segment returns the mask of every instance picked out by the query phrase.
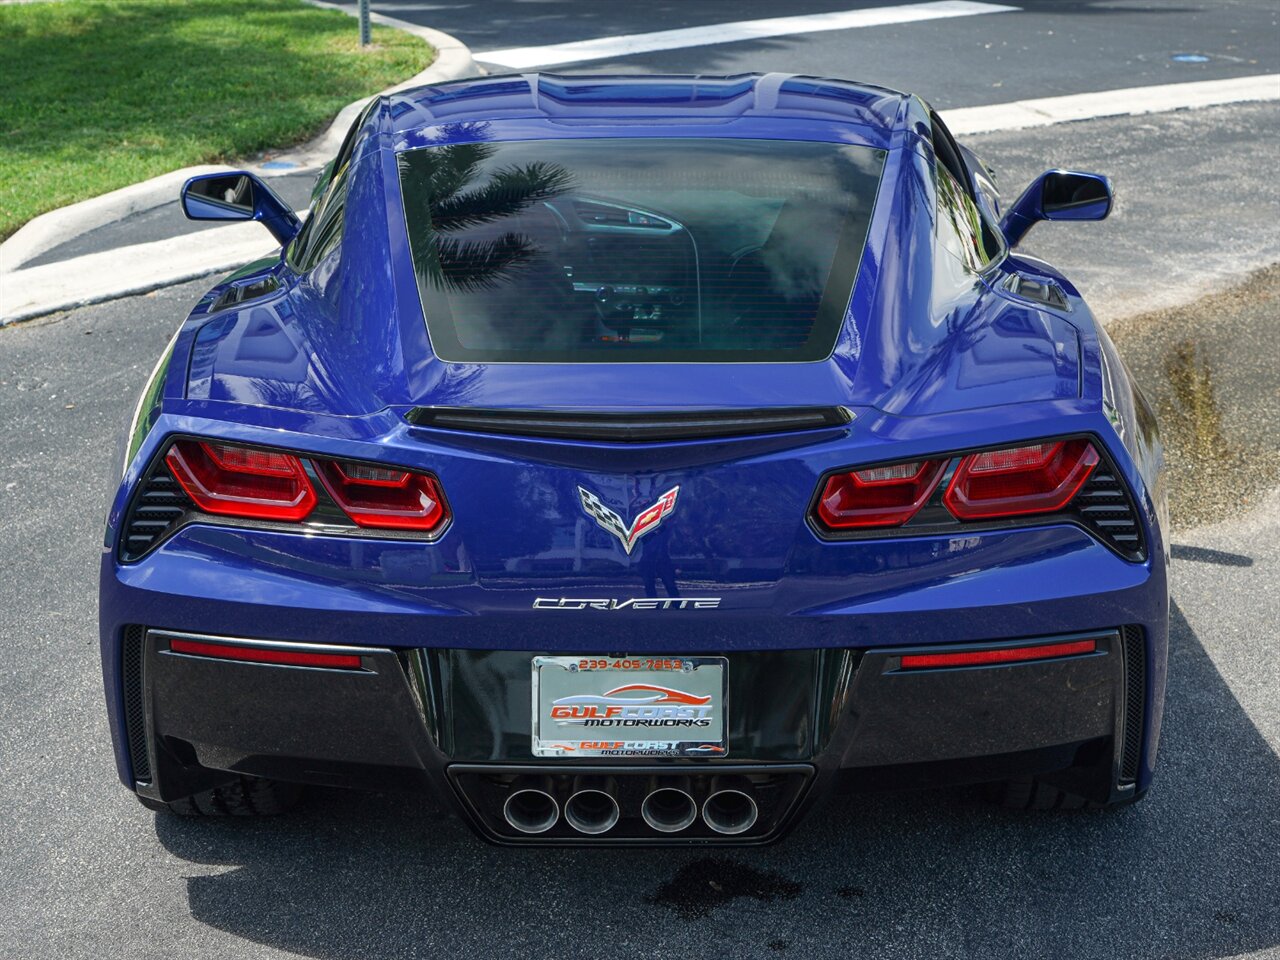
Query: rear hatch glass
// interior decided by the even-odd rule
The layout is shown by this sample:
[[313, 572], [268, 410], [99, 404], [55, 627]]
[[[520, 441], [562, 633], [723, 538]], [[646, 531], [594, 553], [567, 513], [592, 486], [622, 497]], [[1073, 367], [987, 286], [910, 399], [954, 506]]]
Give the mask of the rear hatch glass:
[[442, 360], [464, 362], [776, 362], [821, 360], [830, 354], [845, 315], [884, 164], [885, 151], [863, 146], [801, 141], [667, 138], [602, 138], [478, 143], [423, 148], [400, 153], [398, 161], [411, 254], [433, 350]]

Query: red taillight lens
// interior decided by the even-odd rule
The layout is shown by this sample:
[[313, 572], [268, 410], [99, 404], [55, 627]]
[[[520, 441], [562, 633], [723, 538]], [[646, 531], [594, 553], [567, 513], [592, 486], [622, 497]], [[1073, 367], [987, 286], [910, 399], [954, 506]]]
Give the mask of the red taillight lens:
[[429, 532], [439, 529], [449, 519], [443, 496], [436, 480], [428, 475], [343, 461], [315, 461], [316, 468], [331, 496], [358, 526], [367, 528], [400, 529]]
[[247, 662], [341, 669], [361, 669], [361, 659], [358, 654], [320, 652], [304, 649], [294, 649], [199, 641], [174, 638], [169, 642], [172, 652], [204, 657]]
[[943, 497], [944, 505], [958, 518], [963, 520], [996, 518], [1058, 511], [1069, 503], [1099, 461], [1099, 455], [1088, 440], [1076, 439], [1035, 444], [973, 454], [964, 457]]
[[221, 443], [182, 440], [174, 442], [164, 460], [182, 487], [201, 510], [213, 514], [283, 521], [297, 521], [308, 515], [316, 504], [316, 494], [299, 459], [290, 454], [262, 450]]
[[900, 666], [904, 669], [922, 669], [1015, 663], [1091, 653], [1096, 652], [1096, 640], [1089, 639], [1028, 646], [962, 652], [903, 655]]
[[898, 526], [908, 521], [929, 498], [942, 476], [946, 460], [924, 460], [863, 469], [834, 475], [828, 479], [817, 504], [817, 514], [820, 521], [832, 530]]

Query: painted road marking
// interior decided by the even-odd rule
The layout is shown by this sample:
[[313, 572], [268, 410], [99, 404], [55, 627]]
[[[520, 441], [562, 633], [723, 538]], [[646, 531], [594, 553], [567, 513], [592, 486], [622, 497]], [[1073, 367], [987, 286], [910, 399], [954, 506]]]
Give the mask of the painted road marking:
[[635, 54], [788, 35], [852, 29], [938, 19], [1017, 11], [1018, 7], [972, 0], [937, 0], [930, 2], [724, 23], [639, 34], [614, 36], [543, 46], [510, 48], [472, 54], [475, 60], [515, 70], [525, 70], [628, 56]]
[[1112, 90], [942, 111], [948, 126], [955, 135], [963, 135], [1040, 127], [1073, 121], [1120, 116], [1132, 116], [1245, 102], [1280, 100], [1280, 74], [1266, 75]]

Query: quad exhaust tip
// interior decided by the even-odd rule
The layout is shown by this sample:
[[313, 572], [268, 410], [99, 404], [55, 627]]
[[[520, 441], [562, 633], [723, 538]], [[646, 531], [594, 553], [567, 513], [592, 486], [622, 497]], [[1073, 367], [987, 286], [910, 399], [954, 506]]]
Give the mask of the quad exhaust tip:
[[748, 831], [758, 820], [758, 807], [752, 796], [744, 790], [732, 788], [713, 791], [703, 804], [702, 813], [703, 819], [709, 828], [722, 835], [736, 835]]
[[580, 833], [591, 835], [598, 835], [608, 832], [618, 821], [621, 813], [616, 798], [604, 789], [584, 788], [572, 794], [565, 803], [564, 816], [569, 826]]
[[[651, 781], [651, 789], [642, 802], [640, 812], [645, 823], [657, 833], [672, 834], [687, 830], [701, 816], [708, 829], [720, 835], [732, 836], [748, 832], [758, 822], [759, 812], [750, 783], [740, 778], [716, 779], [700, 809], [684, 780], [664, 780]], [[573, 784], [576, 788], [564, 803], [563, 814], [565, 822], [577, 833], [594, 836], [607, 833], [618, 824], [621, 813], [614, 784], [608, 780], [585, 778]], [[560, 819], [562, 811], [548, 784], [536, 779], [516, 783], [503, 804], [502, 815], [512, 829], [527, 835], [542, 834], [552, 829]]]
[[503, 804], [503, 815], [506, 822], [515, 830], [530, 835], [543, 833], [552, 828], [559, 819], [559, 807], [553, 796], [544, 790], [530, 787], [513, 790]]
[[684, 790], [674, 786], [662, 786], [651, 791], [645, 798], [641, 807], [641, 815], [650, 828], [662, 833], [676, 833], [688, 828], [697, 817], [697, 805], [692, 796]]

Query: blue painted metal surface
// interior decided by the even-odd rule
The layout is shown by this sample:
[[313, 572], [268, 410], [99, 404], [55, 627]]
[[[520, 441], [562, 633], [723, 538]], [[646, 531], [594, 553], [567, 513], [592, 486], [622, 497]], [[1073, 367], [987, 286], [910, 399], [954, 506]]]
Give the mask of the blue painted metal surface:
[[[1000, 225], [1008, 244], [1015, 247], [1035, 223], [1045, 220], [1103, 220], [1110, 214], [1113, 204], [1113, 189], [1109, 178], [1098, 174], [1057, 170], [1050, 170], [1035, 179], [1008, 209]], [[1056, 190], [1060, 192], [1064, 185], [1069, 189], [1092, 189], [1093, 200], [1052, 206], [1045, 202], [1047, 194]]]
[[[300, 227], [300, 221], [289, 206], [260, 178], [248, 172], [230, 173], [218, 173], [199, 175], [188, 179], [180, 190], [180, 200], [184, 215], [193, 220], [226, 221], [259, 221], [268, 229], [279, 243], [286, 244], [296, 235]], [[248, 195], [248, 202], [238, 204], [223, 201], [219, 195], [224, 191], [245, 191]]]
[[[717, 79], [645, 78], [489, 78], [392, 95], [367, 117], [354, 145], [343, 244], [310, 271], [298, 275], [284, 257], [254, 266], [282, 283], [276, 295], [210, 315], [220, 284], [187, 317], [148, 401], [108, 517], [101, 567], [101, 640], [108, 701], [121, 777], [129, 783], [119, 684], [120, 634], [127, 622], [265, 638], [402, 646], [662, 652], [892, 644], [1013, 638], [1141, 623], [1149, 635], [1150, 704], [1162, 701], [1168, 612], [1161, 449], [1142, 402], [1074, 286], [1047, 263], [1012, 254], [980, 276], [940, 269], [934, 233], [933, 156], [919, 102], [879, 88], [768, 75]], [[433, 357], [410, 262], [395, 164], [396, 151], [441, 143], [582, 136], [795, 138], [869, 144], [890, 151], [844, 327], [829, 360], [798, 364], [676, 364], [445, 364]], [[1144, 562], [1126, 562], [1079, 527], [1056, 523], [946, 537], [901, 537], [837, 543], [818, 540], [804, 519], [820, 476], [834, 468], [1086, 432], [1107, 450], [1138, 501], [1149, 554]], [[132, 491], [149, 462], [180, 432], [431, 470], [442, 481], [456, 521], [437, 543], [348, 538], [189, 525], [137, 564], [118, 561], [115, 541]], [[842, 405], [857, 415], [847, 427], [815, 434], [640, 446], [468, 436], [409, 425], [403, 414], [419, 405], [634, 411]], [[717, 612], [533, 614], [536, 596], [642, 596], [669, 579], [686, 595], [710, 593], [728, 598]], [[677, 514], [630, 555], [584, 518], [575, 490], [586, 485], [627, 521], [675, 483], [682, 486]], [[1069, 310], [1039, 307], [1005, 293], [999, 284], [1010, 270], [1055, 280], [1068, 294]], [[1150, 715], [1148, 745], [1158, 732], [1158, 714]]]

